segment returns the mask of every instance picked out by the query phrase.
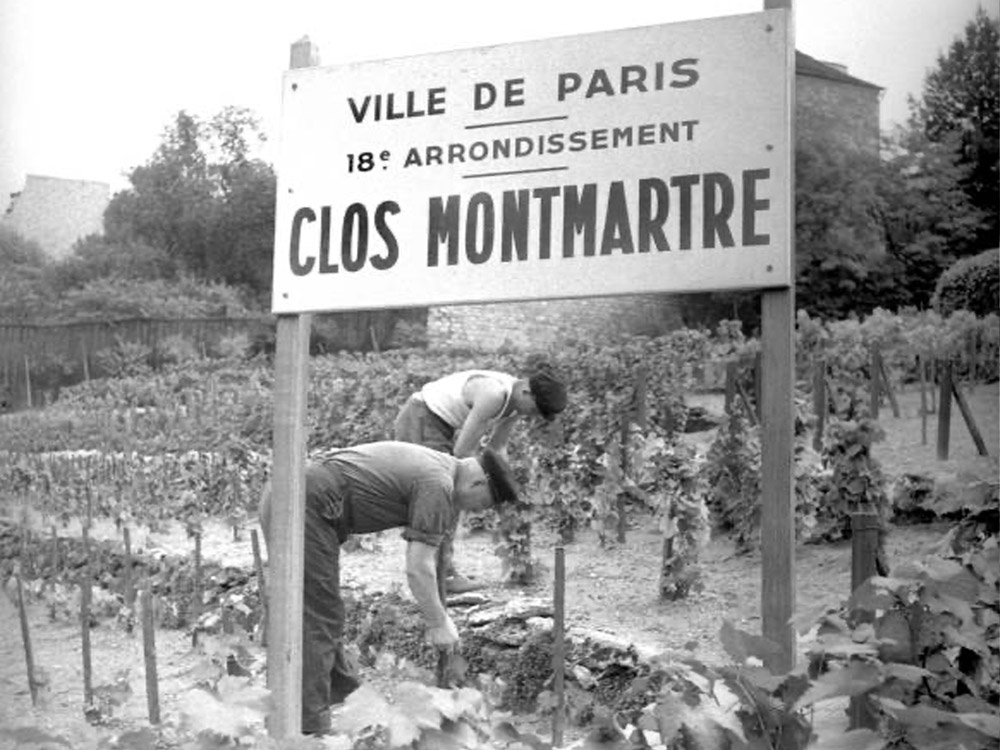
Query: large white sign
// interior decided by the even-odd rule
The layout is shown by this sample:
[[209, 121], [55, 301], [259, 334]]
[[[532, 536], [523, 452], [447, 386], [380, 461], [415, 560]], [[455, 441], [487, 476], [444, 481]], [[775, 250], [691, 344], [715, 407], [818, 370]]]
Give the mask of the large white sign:
[[789, 51], [786, 10], [358, 64], [288, 71], [284, 77], [272, 310], [283, 313], [655, 292], [783, 287], [791, 284]]

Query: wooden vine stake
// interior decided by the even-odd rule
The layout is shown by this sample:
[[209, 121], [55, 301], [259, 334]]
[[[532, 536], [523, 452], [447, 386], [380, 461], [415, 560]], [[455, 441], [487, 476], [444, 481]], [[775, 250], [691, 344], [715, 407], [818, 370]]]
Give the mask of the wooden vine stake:
[[93, 704], [93, 686], [92, 659], [90, 631], [92, 589], [88, 563], [85, 567], [81, 583], [81, 599], [80, 614], [82, 645], [83, 676], [84, 682], [84, 709], [86, 713]]
[[242, 507], [242, 479], [238, 464], [235, 469], [228, 469], [230, 477], [230, 485], [233, 489], [233, 504], [232, 523], [233, 541], [238, 542], [240, 538], [240, 519], [239, 512]]
[[131, 611], [134, 603], [135, 594], [132, 579], [133, 565], [130, 533], [130, 529], [128, 525], [123, 525], [124, 555], [124, 589], [123, 596], [126, 607]]
[[256, 575], [257, 579], [259, 596], [261, 605], [261, 646], [267, 648], [267, 601], [266, 584], [264, 574], [258, 534], [256, 529], [251, 529], [251, 541]]
[[85, 340], [81, 345], [82, 363], [84, 378], [85, 382], [90, 382], [90, 374], [88, 356]]
[[53, 573], [53, 578], [57, 577], [61, 566], [60, 551], [60, 546], [58, 534], [56, 526], [52, 524], [51, 529], [51, 543], [50, 566]]
[[939, 363], [938, 367], [940, 395], [938, 413], [937, 458], [943, 461], [949, 459], [950, 442], [952, 379], [952, 364], [950, 360]]
[[881, 392], [882, 388], [881, 379], [881, 369], [879, 366], [879, 353], [876, 346], [872, 345], [870, 351], [869, 373], [870, 375], [870, 405], [869, 409], [871, 419], [878, 421], [881, 401]]
[[[436, 560], [436, 581], [439, 600], [443, 609], [447, 612], [446, 580], [447, 572], [446, 546], [449, 540], [445, 540], [437, 549]], [[448, 671], [451, 655], [450, 650], [439, 646], [437, 655], [436, 676], [436, 686], [445, 689], [449, 687], [448, 680], [449, 675]]]
[[80, 578], [81, 598], [80, 616], [81, 626], [85, 713], [93, 704], [93, 688], [90, 635], [91, 604], [92, 592], [90, 575], [92, 570], [89, 534], [92, 510], [91, 503], [91, 493], [89, 483], [85, 488], [87, 503], [87, 512], [85, 522], [82, 528], [82, 539], [84, 554], [84, 565]]
[[202, 540], [200, 529], [194, 536], [194, 569], [191, 602], [189, 608], [189, 616], [192, 626], [192, 647], [196, 647], [198, 642], [198, 631], [197, 626], [201, 611], [202, 595], [202, 550], [201, 546]]
[[[877, 513], [866, 509], [856, 511], [851, 515], [852, 542], [851, 592], [855, 591], [866, 581], [877, 574], [877, 563], [880, 523]], [[877, 719], [871, 699], [866, 695], [858, 695], [850, 698], [848, 712], [850, 729], [867, 728], [874, 729], [877, 725]], [[850, 614], [855, 623], [870, 623], [874, 618], [874, 612], [863, 610], [856, 610]]]
[[813, 403], [816, 420], [813, 436], [813, 449], [818, 452], [822, 451], [825, 428], [829, 407], [827, 401], [826, 374], [826, 363], [824, 358], [818, 358], [814, 361], [813, 374]]
[[38, 685], [35, 675], [35, 667], [28, 620], [23, 591], [23, 587], [20, 572], [16, 572], [15, 577], [20, 624], [25, 657], [29, 690], [33, 706], [37, 704]]
[[30, 369], [30, 363], [27, 354], [24, 359], [25, 367], [25, 377], [26, 399], [27, 406], [29, 409], [33, 406], [31, 382]]
[[560, 543], [555, 549], [555, 575], [553, 641], [553, 681], [556, 704], [553, 716], [552, 745], [556, 748], [562, 747], [565, 722], [565, 699], [564, 680], [565, 658], [565, 549]]
[[951, 384], [952, 386], [952, 394], [958, 407], [980, 456], [989, 456], [988, 449], [975, 421], [972, 411], [967, 402], [964, 395], [959, 387], [957, 382], [953, 379]]
[[143, 645], [148, 713], [150, 724], [160, 724], [160, 709], [159, 704], [154, 621], [151, 592], [148, 586], [141, 591], [140, 598], [142, 623]]
[[626, 540], [627, 520], [627, 495], [624, 489], [624, 484], [627, 480], [630, 468], [629, 463], [630, 410], [626, 409], [621, 416], [620, 457], [623, 486], [619, 488], [615, 501], [617, 518], [616, 527], [616, 539], [619, 544], [624, 544]]
[[927, 424], [928, 408], [927, 399], [926, 364], [923, 356], [917, 356], [917, 368], [919, 376], [920, 400], [921, 430], [921, 445], [927, 445]]
[[25, 505], [21, 520], [22, 525], [21, 532], [21, 559], [29, 578], [34, 577], [35, 569], [35, 565], [34, 558], [32, 554], [32, 534], [29, 524], [30, 520], [29, 513], [31, 502], [28, 495], [25, 495]]
[[894, 418], [900, 418], [901, 414], [900, 409], [895, 393], [893, 389], [891, 380], [888, 375], [888, 371], [885, 365], [885, 361], [881, 354], [880, 350], [876, 347], [874, 351], [876, 358], [880, 376], [880, 381], [885, 394], [889, 401]]

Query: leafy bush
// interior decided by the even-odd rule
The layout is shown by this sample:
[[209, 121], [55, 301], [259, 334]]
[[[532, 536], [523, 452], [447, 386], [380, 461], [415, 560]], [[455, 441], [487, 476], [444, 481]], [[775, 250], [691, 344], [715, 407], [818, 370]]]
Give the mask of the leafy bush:
[[245, 333], [240, 333], [222, 338], [217, 344], [216, 349], [217, 353], [224, 359], [242, 359], [248, 357], [251, 351], [251, 341], [249, 335]]
[[[750, 426], [740, 409], [735, 409], [723, 421], [704, 461], [698, 469], [699, 481], [716, 528], [729, 534], [741, 552], [759, 548], [761, 522], [761, 444], [759, 428]], [[797, 435], [795, 446], [794, 481], [796, 538], [802, 541], [818, 541], [829, 538], [829, 528], [841, 522], [838, 515], [830, 514], [822, 499], [823, 473], [817, 455], [806, 445], [804, 433]]]
[[932, 302], [936, 310], [943, 315], [948, 315], [958, 310], [967, 310], [979, 316], [994, 314], [1000, 311], [1000, 249], [992, 249], [971, 257], [962, 258], [950, 267], [940, 276]]
[[100, 351], [95, 354], [95, 361], [103, 372], [114, 378], [121, 378], [148, 374], [152, 371], [149, 362], [151, 352], [150, 348], [142, 344], [123, 341], [119, 339], [114, 346]]
[[200, 355], [194, 343], [188, 338], [181, 335], [172, 335], [164, 339], [159, 345], [159, 352], [165, 364], [181, 364], [198, 359]]

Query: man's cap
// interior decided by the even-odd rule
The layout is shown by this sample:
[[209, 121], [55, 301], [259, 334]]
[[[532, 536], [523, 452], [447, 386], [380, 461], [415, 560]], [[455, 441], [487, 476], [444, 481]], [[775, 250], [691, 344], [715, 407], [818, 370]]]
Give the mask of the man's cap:
[[509, 465], [497, 452], [490, 448], [486, 448], [478, 457], [479, 463], [487, 477], [491, 490], [494, 506], [518, 502], [518, 495], [517, 484]]
[[567, 396], [564, 384], [546, 368], [536, 371], [528, 377], [529, 388], [542, 417], [549, 421], [553, 420], [558, 414], [564, 410], [567, 404]]

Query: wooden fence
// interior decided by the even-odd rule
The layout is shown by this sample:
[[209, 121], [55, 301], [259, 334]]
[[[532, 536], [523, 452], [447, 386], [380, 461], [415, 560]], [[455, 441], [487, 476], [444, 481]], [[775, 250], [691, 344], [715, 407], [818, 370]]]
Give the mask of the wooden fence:
[[[59, 388], [108, 374], [101, 369], [99, 354], [113, 349], [121, 343], [141, 345], [148, 350], [148, 363], [154, 369], [160, 369], [169, 353], [165, 344], [174, 337], [184, 339], [201, 356], [218, 355], [221, 342], [244, 334], [256, 348], [263, 351], [273, 351], [276, 320], [271, 316], [247, 318], [143, 319], [29, 325], [0, 325], [0, 412], [41, 405], [58, 394]], [[388, 346], [399, 322], [405, 321], [426, 327], [426, 309], [356, 311], [319, 316], [311, 344], [314, 352], [337, 351], [369, 351]]]

